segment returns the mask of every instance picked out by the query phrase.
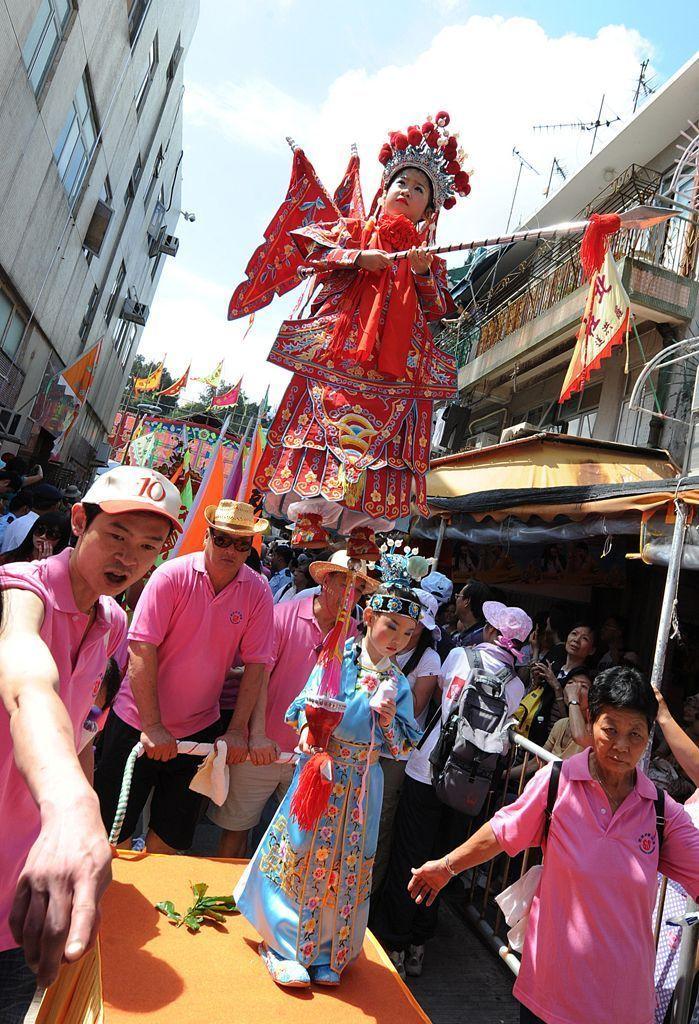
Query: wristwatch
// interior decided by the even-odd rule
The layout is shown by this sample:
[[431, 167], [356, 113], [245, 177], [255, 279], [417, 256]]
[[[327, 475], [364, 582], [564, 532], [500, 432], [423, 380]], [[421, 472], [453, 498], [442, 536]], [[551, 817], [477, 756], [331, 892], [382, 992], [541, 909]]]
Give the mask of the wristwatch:
[[574, 699], [573, 699], [568, 702], [569, 707], [570, 706], [576, 705], [574, 706], [579, 706], [579, 701]]

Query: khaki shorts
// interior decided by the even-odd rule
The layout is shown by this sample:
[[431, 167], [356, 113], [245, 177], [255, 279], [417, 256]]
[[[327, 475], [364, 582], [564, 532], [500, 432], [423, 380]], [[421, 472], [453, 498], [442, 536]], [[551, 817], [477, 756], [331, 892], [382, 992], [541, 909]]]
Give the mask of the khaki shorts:
[[242, 763], [229, 766], [230, 780], [228, 796], [223, 805], [219, 807], [212, 803], [208, 812], [209, 819], [226, 830], [238, 832], [254, 828], [259, 822], [268, 799], [275, 793], [280, 803], [291, 784], [296, 764], [276, 762], [270, 765], [254, 766], [250, 760]]

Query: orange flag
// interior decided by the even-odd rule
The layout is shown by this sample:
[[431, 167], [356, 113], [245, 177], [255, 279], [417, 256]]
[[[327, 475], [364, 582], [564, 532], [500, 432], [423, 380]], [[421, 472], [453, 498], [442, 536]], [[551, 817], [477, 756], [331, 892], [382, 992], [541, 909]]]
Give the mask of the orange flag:
[[261, 459], [264, 446], [262, 435], [262, 428], [258, 426], [253, 439], [248, 459], [249, 471], [246, 465], [244, 486], [243, 491], [239, 500], [250, 503], [251, 497], [254, 486], [254, 480], [259, 463]]
[[66, 391], [74, 397], [80, 403], [84, 402], [88, 391], [93, 380], [96, 367], [100, 354], [102, 338], [88, 350], [75, 362], [66, 368], [59, 376], [59, 383], [65, 387]]
[[207, 523], [204, 514], [207, 505], [218, 505], [223, 495], [225, 475], [222, 446], [220, 444], [210, 458], [210, 464], [200, 486], [195, 500], [184, 523], [183, 533], [171, 557], [188, 554], [202, 550]]

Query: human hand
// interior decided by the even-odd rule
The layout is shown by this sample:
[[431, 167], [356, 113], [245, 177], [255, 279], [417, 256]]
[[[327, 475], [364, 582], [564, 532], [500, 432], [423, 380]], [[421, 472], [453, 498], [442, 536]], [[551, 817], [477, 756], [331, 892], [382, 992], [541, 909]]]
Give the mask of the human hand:
[[362, 269], [375, 273], [380, 273], [389, 267], [391, 262], [387, 253], [380, 250], [371, 250], [367, 251], [362, 251], [355, 264]]
[[430, 273], [434, 255], [427, 252], [424, 246], [411, 248], [408, 253], [408, 259], [411, 268], [414, 273], [424, 276]]
[[574, 700], [575, 701], [580, 702], [581, 687], [579, 683], [573, 681], [566, 684], [564, 688], [564, 694], [567, 704]]
[[389, 698], [385, 698], [377, 703], [374, 708], [377, 712], [380, 725], [384, 728], [388, 728], [392, 724], [396, 711], [396, 701]]
[[249, 740], [248, 744], [250, 759], [254, 765], [269, 765], [276, 761], [279, 755], [279, 749], [276, 743], [271, 740], [264, 734], [251, 734]]
[[88, 789], [77, 798], [74, 790], [60, 806], [42, 807], [41, 831], [30, 851], [19, 879], [9, 920], [10, 927], [15, 940], [24, 950], [28, 965], [37, 975], [37, 984], [41, 989], [55, 981], [62, 961], [75, 962], [94, 944], [99, 925], [99, 902], [111, 879], [112, 854], [101, 819], [96, 794]]
[[408, 884], [408, 890], [416, 903], [426, 902], [427, 907], [431, 905], [440, 891], [453, 877], [446, 866], [444, 858], [438, 860], [428, 861], [417, 869], [411, 868], [412, 877]]
[[227, 745], [227, 751], [226, 760], [227, 764], [238, 764], [247, 760], [248, 754], [248, 741], [242, 730], [232, 728], [220, 737]]
[[177, 756], [177, 741], [167, 729], [159, 722], [150, 726], [145, 727], [141, 733], [140, 740], [144, 747], [144, 751], [147, 757], [156, 761], [168, 761]]
[[560, 691], [561, 689], [560, 683], [552, 669], [547, 663], [539, 663], [541, 671], [540, 672], [540, 679], [542, 680], [555, 691]]
[[314, 754], [314, 748], [309, 745], [307, 741], [309, 728], [306, 724], [302, 729], [299, 735], [298, 748], [303, 754], [310, 755]]
[[52, 555], [55, 544], [56, 543], [45, 538], [35, 538], [34, 542], [34, 546], [39, 560], [45, 559]]
[[672, 716], [670, 712], [666, 701], [660, 690], [653, 684], [653, 688], [658, 704], [658, 710], [656, 718], [658, 724], [662, 726], [663, 722], [667, 722], [671, 720]]

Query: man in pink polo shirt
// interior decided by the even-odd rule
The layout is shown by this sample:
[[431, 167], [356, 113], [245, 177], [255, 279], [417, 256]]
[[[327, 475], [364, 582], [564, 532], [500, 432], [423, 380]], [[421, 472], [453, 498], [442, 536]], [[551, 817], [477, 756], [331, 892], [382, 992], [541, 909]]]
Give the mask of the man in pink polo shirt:
[[247, 727], [271, 656], [273, 604], [268, 582], [246, 565], [254, 536], [267, 530], [267, 521], [255, 519], [252, 505], [225, 499], [204, 511], [208, 524], [203, 551], [171, 559], [156, 569], [139, 599], [129, 631], [129, 662], [126, 677], [105, 725], [101, 756], [95, 770], [95, 783], [105, 825], [113, 823], [126, 760], [135, 743], [142, 741], [146, 755], [137, 762], [120, 841], [132, 836], [149, 795], [153, 790], [147, 846], [150, 852], [169, 853], [190, 848], [203, 799], [189, 787], [201, 759], [177, 752], [177, 739], [210, 742], [221, 735], [219, 701], [229, 667], [239, 659], [244, 667], [234, 713], [224, 736], [230, 764], [267, 756]]
[[[219, 849], [220, 857], [246, 857], [248, 832], [258, 824], [267, 801], [274, 793], [280, 801], [291, 783], [295, 767], [293, 756], [298, 740], [298, 734], [285, 723], [285, 715], [290, 705], [304, 687], [315, 664], [324, 639], [336, 621], [349, 570], [347, 551], [339, 551], [327, 562], [314, 562], [309, 571], [320, 587], [320, 593], [274, 605], [274, 642], [268, 674], [252, 715], [250, 728], [265, 756], [256, 763], [246, 762], [231, 766], [229, 792], [226, 802], [220, 807], [211, 806], [209, 818], [224, 829]], [[357, 596], [377, 586], [367, 575], [357, 572]], [[356, 635], [356, 622], [350, 621], [350, 636]]]
[[79, 539], [76, 546], [39, 562], [9, 564], [0, 578], [3, 608], [0, 636], [0, 887], [0, 1020], [5, 1024], [22, 1022], [37, 983], [45, 986], [54, 980], [62, 959], [76, 961], [92, 943], [97, 926], [97, 904], [110, 879], [111, 856], [96, 797], [80, 767], [75, 747], [109, 659], [126, 636], [126, 617], [113, 598], [148, 571], [177, 523], [180, 499], [176, 488], [157, 472], [137, 467], [120, 467], [101, 476], [71, 512], [72, 530]]

